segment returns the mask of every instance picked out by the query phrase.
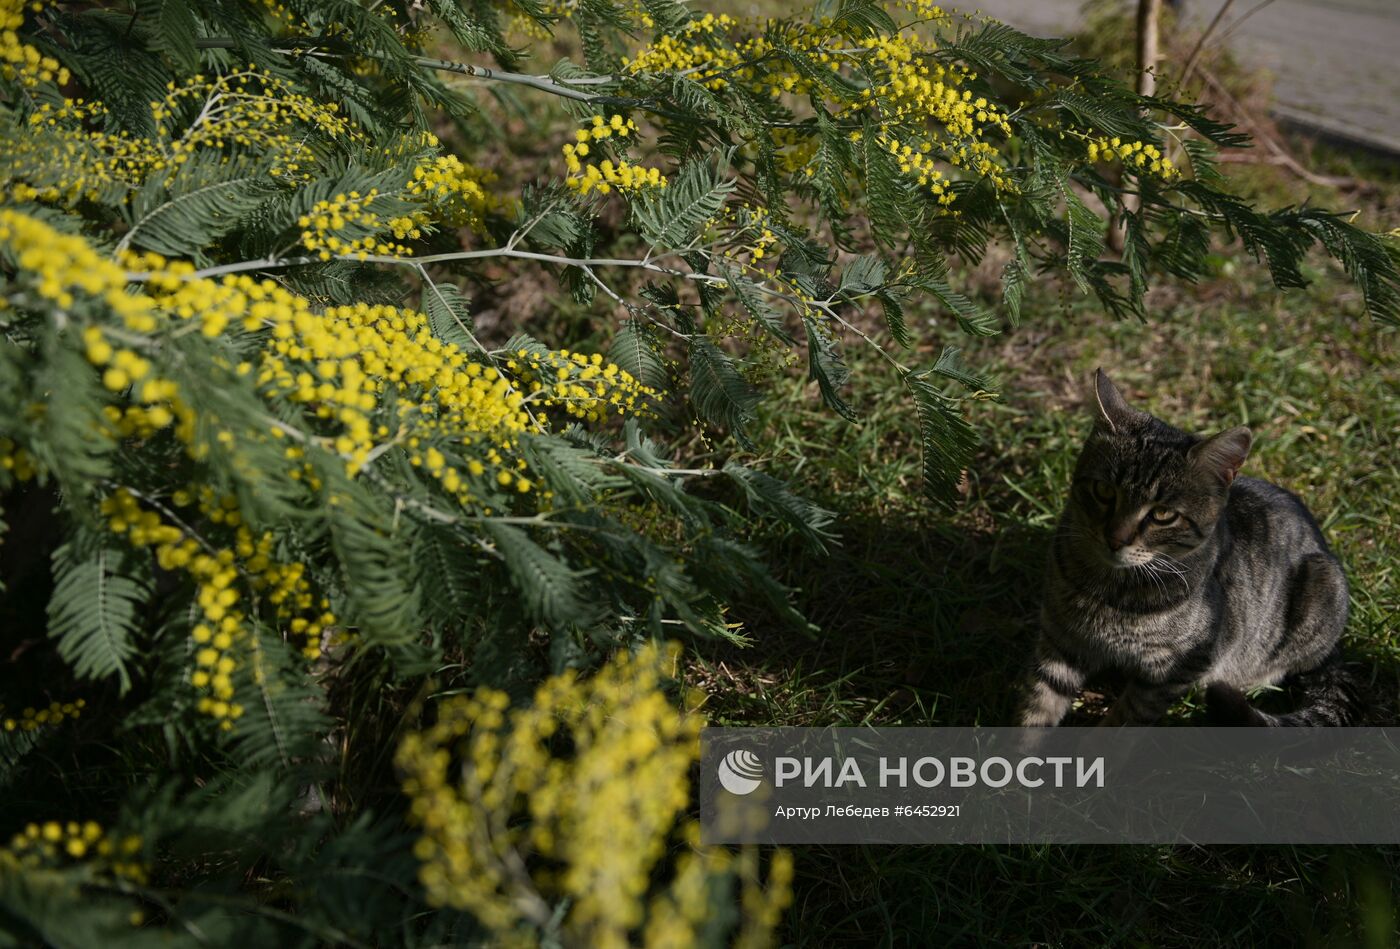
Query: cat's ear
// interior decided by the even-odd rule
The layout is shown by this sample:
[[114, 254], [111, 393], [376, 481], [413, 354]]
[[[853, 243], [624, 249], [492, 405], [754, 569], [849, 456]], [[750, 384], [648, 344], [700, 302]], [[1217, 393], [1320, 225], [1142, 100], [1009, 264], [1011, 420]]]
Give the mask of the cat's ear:
[[1116, 434], [1127, 423], [1138, 415], [1138, 411], [1129, 406], [1102, 368], [1097, 368], [1095, 372], [1093, 388], [1098, 420]]
[[1227, 486], [1235, 479], [1248, 455], [1252, 442], [1252, 436], [1249, 428], [1241, 426], [1227, 430], [1198, 443], [1188, 450], [1188, 457], [1198, 468], [1218, 478]]

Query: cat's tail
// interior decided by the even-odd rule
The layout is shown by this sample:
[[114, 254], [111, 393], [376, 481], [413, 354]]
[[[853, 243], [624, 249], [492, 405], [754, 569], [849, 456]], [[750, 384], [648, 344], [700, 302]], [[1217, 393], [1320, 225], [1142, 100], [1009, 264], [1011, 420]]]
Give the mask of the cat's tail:
[[1345, 668], [1339, 648], [1334, 650], [1317, 668], [1293, 677], [1290, 684], [1304, 696], [1305, 705], [1287, 714], [1273, 715], [1252, 707], [1244, 693], [1235, 687], [1219, 683], [1209, 685], [1206, 695], [1208, 716], [1213, 724], [1236, 726], [1344, 726], [1354, 724], [1360, 716], [1362, 704], [1355, 684]]

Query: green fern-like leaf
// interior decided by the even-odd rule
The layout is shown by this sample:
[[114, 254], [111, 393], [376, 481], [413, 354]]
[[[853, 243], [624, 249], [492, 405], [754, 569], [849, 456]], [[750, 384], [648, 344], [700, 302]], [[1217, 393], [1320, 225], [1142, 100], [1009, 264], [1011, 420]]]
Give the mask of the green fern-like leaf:
[[72, 345], [72, 340], [51, 336], [46, 339], [47, 358], [42, 360], [33, 380], [34, 390], [46, 393], [48, 401], [47, 410], [36, 423], [31, 449], [39, 458], [45, 469], [55, 474], [64, 488], [80, 496], [111, 471], [116, 443], [107, 432], [100, 413], [105, 398], [90, 364]]
[[1042, 89], [1050, 86], [1045, 73], [1049, 71], [1078, 76], [1086, 73], [1090, 64], [1064, 56], [1061, 52], [1070, 42], [1065, 39], [1048, 39], [1032, 37], [1004, 23], [993, 21], [982, 24], [976, 32], [967, 32], [939, 49], [939, 58], [945, 61], [970, 63], [982, 74], [994, 74], [1031, 89]]
[[743, 444], [748, 442], [746, 427], [758, 402], [758, 394], [739, 371], [731, 358], [706, 338], [698, 337], [691, 340], [690, 353], [691, 400], [701, 418], [708, 422], [729, 429]]
[[613, 341], [609, 354], [611, 361], [651, 388], [662, 391], [667, 387], [668, 375], [663, 354], [654, 332], [643, 319], [632, 318], [624, 321]]
[[770, 303], [768, 299], [742, 271], [740, 267], [721, 261], [717, 267], [720, 274], [726, 281], [730, 290], [746, 312], [766, 331], [780, 341], [791, 346], [795, 340], [787, 328], [779, 311]]
[[329, 497], [337, 499], [323, 511], [333, 550], [343, 572], [343, 582], [361, 632], [367, 640], [386, 645], [404, 642], [417, 632], [415, 621], [417, 608], [413, 566], [409, 557], [412, 541], [409, 520], [397, 519], [379, 510], [379, 504], [362, 484], [352, 482], [332, 466], [327, 466], [323, 475], [329, 482]]
[[841, 394], [841, 390], [849, 381], [849, 370], [841, 354], [838, 341], [831, 327], [827, 324], [811, 317], [804, 317], [803, 322], [807, 332], [809, 377], [817, 382], [824, 402], [844, 418], [853, 421], [859, 416]]
[[140, 627], [143, 609], [151, 593], [149, 580], [141, 575], [133, 561], [101, 544], [86, 552], [71, 542], [58, 547], [53, 556], [55, 587], [48, 606], [48, 633], [63, 658], [80, 677], [95, 679], [116, 677], [123, 693], [131, 687], [132, 679], [128, 664], [136, 652], [135, 638]]
[[742, 487], [751, 506], [757, 511], [780, 519], [802, 535], [816, 549], [824, 552], [827, 544], [835, 540], [835, 535], [828, 529], [834, 517], [831, 512], [795, 494], [785, 483], [766, 474], [729, 461], [723, 470], [730, 479]]
[[137, 15], [144, 25], [154, 47], [167, 55], [184, 73], [194, 73], [199, 67], [199, 51], [197, 45], [199, 26], [190, 4], [177, 0], [141, 0], [137, 5]]
[[958, 382], [971, 391], [994, 392], [998, 387], [990, 377], [976, 373], [963, 362], [961, 350], [955, 347], [944, 347], [932, 368], [932, 372]]
[[995, 314], [975, 302], [965, 294], [953, 289], [942, 274], [932, 274], [920, 278], [918, 285], [927, 290], [953, 314], [962, 330], [970, 335], [981, 336], [992, 336], [1000, 333], [1000, 327], [996, 319]]
[[1066, 262], [1070, 273], [1082, 289], [1087, 291], [1088, 283], [1085, 274], [1087, 263], [1096, 260], [1104, 249], [1105, 222], [1085, 204], [1069, 186], [1063, 184], [1061, 191], [1067, 207], [1068, 245]]
[[928, 371], [905, 373], [904, 380], [914, 398], [919, 418], [923, 476], [925, 493], [933, 500], [943, 505], [951, 505], [958, 484], [977, 444], [977, 438], [956, 402], [943, 395], [928, 377]]
[[244, 215], [260, 204], [270, 189], [266, 174], [254, 165], [244, 175], [229, 177], [225, 159], [211, 152], [207, 157], [186, 162], [175, 176], [167, 180], [155, 175], [136, 195], [131, 203], [131, 225], [122, 243], [171, 256], [187, 256], [192, 248], [204, 247], [238, 227]]
[[856, 36], [896, 32], [898, 28], [884, 6], [872, 0], [842, 0], [834, 19], [834, 24]]
[[545, 482], [553, 486], [556, 495], [561, 501], [575, 504], [581, 509], [598, 505], [600, 500], [622, 489], [627, 483], [606, 461], [606, 457], [593, 449], [555, 438], [546, 437], [526, 439], [521, 446], [532, 470], [544, 478]]
[[470, 308], [470, 302], [457, 286], [449, 283], [426, 281], [422, 296], [425, 311], [435, 336], [445, 342], [452, 343], [465, 352], [472, 352], [477, 348], [471, 336], [473, 323]]
[[1394, 325], [1400, 322], [1400, 247], [1394, 239], [1372, 235], [1353, 226], [1340, 216], [1320, 209], [1304, 207], [1275, 214], [1273, 218], [1281, 224], [1297, 227], [1314, 236], [1334, 259], [1339, 261], [1362, 292], [1367, 311], [1378, 321]]
[[241, 767], [251, 770], [269, 769], [284, 770], [324, 752], [323, 738], [329, 728], [323, 690], [305, 668], [301, 659], [280, 635], [256, 627], [247, 634], [254, 639], [233, 676], [235, 695], [245, 710], [233, 731], [232, 752]]
[[720, 180], [708, 161], [694, 161], [687, 165], [658, 192], [646, 195], [634, 204], [634, 213], [645, 239], [655, 245], [677, 247], [687, 244], [711, 218], [717, 214], [735, 185], [734, 180]]
[[488, 521], [483, 528], [503, 558], [511, 582], [522, 598], [529, 613], [540, 622], [552, 628], [561, 629], [573, 624], [586, 625], [593, 610], [581, 594], [579, 573], [534, 541], [524, 529], [508, 524]]
[[438, 525], [426, 526], [415, 535], [413, 561], [419, 567], [421, 580], [420, 599], [429, 618], [441, 629], [456, 631], [465, 616], [471, 615], [478, 604], [481, 577], [475, 562], [481, 553], [448, 529]]

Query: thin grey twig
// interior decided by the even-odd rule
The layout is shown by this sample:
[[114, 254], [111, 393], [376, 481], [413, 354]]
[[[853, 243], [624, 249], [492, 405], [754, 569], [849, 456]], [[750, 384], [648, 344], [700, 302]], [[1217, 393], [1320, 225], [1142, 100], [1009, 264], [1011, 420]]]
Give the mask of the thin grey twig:
[[1184, 87], [1196, 67], [1205, 45], [1235, 0], [1225, 0], [1205, 30], [1198, 39], [1187, 59], [1180, 78], [1176, 81], [1175, 88], [1180, 89]]

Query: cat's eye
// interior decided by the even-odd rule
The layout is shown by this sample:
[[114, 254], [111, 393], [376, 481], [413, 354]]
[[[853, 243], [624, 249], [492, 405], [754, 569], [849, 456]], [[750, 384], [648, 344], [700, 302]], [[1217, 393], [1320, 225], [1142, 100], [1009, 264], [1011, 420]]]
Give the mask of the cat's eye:
[[1095, 480], [1090, 482], [1090, 491], [1095, 500], [1106, 505], [1110, 504], [1115, 500], [1116, 492], [1112, 486], [1104, 482]]
[[1152, 524], [1163, 525], [1170, 524], [1179, 518], [1179, 513], [1170, 509], [1162, 507], [1153, 507], [1149, 513], [1148, 518]]

